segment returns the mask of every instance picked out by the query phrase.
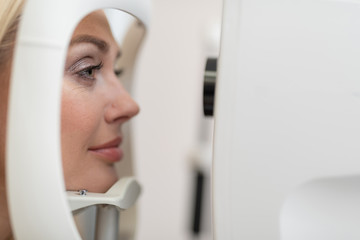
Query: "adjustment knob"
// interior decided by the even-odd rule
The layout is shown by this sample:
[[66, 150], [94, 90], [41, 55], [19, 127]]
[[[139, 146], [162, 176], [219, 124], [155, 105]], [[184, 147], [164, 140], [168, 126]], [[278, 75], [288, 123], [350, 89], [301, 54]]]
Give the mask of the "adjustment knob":
[[206, 64], [205, 72], [204, 75], [203, 96], [203, 105], [204, 115], [207, 116], [213, 116], [214, 103], [215, 99], [215, 87], [216, 83], [217, 67], [217, 58], [208, 58]]

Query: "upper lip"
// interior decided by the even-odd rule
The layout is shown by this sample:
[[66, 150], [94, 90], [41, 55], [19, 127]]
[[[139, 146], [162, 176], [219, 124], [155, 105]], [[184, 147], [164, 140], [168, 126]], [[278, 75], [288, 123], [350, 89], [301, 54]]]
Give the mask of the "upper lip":
[[92, 146], [88, 149], [91, 150], [96, 150], [110, 148], [116, 148], [121, 144], [122, 140], [123, 139], [119, 136], [117, 137], [112, 140], [110, 140], [110, 141], [100, 145], [94, 146]]

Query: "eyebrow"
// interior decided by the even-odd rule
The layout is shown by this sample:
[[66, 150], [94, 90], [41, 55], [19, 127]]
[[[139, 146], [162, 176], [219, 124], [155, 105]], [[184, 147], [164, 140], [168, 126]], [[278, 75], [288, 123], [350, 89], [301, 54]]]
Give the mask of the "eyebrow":
[[89, 35], [80, 35], [71, 40], [70, 45], [71, 46], [75, 44], [82, 43], [89, 43], [93, 44], [100, 50], [105, 53], [109, 50], [109, 46], [105, 41], [93, 36]]
[[[109, 46], [106, 41], [105, 41], [93, 36], [84, 34], [85, 35], [80, 35], [76, 37], [70, 41], [70, 46], [81, 43], [89, 43], [93, 44], [101, 51], [105, 53], [109, 50]], [[119, 58], [122, 54], [120, 50], [118, 50], [117, 53], [116, 58]]]

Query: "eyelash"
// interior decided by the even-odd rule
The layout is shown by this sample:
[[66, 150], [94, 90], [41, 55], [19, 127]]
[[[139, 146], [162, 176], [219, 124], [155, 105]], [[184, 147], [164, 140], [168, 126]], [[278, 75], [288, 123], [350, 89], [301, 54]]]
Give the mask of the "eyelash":
[[[103, 66], [103, 62], [101, 62], [97, 65], [90, 66], [76, 73], [79, 77], [88, 80], [94, 80], [97, 79], [93, 76], [91, 75], [96, 74], [96, 71], [99, 71]], [[91, 70], [91, 74], [90, 72]]]
[[[95, 65], [89, 66], [77, 72], [76, 73], [76, 74], [80, 79], [82, 83], [82, 84], [86, 85], [91, 86], [93, 85], [96, 79], [96, 77], [97, 71], [101, 70], [103, 66], [103, 62], [101, 61], [99, 64]], [[124, 70], [123, 69], [115, 70], [114, 68], [114, 73], [119, 79], [123, 74]]]
[[114, 70], [114, 73], [118, 78], [121, 77], [124, 71], [123, 69], [118, 69], [120, 70]]

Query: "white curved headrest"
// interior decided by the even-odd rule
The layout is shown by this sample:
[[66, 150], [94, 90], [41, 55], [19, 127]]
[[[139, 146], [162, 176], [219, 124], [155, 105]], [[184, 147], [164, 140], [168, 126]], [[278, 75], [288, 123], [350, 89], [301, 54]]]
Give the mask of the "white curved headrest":
[[16, 239], [81, 239], [73, 221], [66, 194], [62, 170], [60, 142], [60, 113], [61, 91], [63, 72], [68, 43], [77, 24], [85, 16], [95, 10], [107, 8], [119, 9], [129, 13], [138, 18], [147, 29], [149, 22], [150, 2], [146, 0], [63, 0], [59, 1], [39, 0], [27, 0], [17, 37], [10, 91], [7, 140], [7, 160], [6, 164], [8, 199], [13, 231]]

